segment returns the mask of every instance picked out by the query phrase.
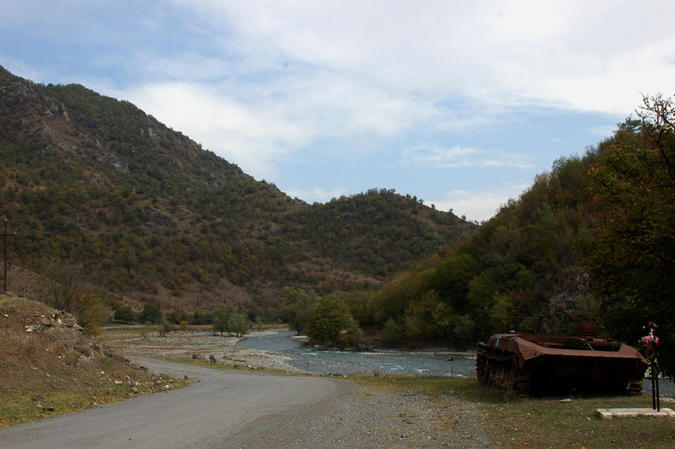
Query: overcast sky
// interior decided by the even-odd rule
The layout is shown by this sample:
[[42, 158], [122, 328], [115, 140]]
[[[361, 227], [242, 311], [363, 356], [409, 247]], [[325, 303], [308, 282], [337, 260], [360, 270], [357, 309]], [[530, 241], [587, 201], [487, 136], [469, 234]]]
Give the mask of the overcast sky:
[[578, 155], [607, 136], [640, 104], [642, 94], [675, 94], [675, 1], [420, 1], [315, 1], [196, 0], [154, 1], [95, 0], [67, 1], [0, 0], [0, 64], [15, 74], [43, 83], [79, 83], [107, 95], [127, 100], [256, 177], [276, 184], [281, 190], [311, 203], [381, 187], [423, 198], [426, 203], [480, 221], [487, 219], [510, 197], [516, 197], [560, 156]]

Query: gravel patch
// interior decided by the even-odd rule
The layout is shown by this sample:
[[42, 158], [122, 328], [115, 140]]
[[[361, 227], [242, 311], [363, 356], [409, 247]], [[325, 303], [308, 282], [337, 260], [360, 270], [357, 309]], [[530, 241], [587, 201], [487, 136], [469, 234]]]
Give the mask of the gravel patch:
[[339, 393], [310, 408], [264, 417], [249, 424], [243, 430], [226, 441], [226, 447], [250, 448], [271, 447], [278, 449], [291, 449], [312, 447], [333, 448], [462, 448], [471, 449], [496, 447], [484, 432], [486, 420], [473, 404], [450, 397], [434, 402], [422, 394], [415, 393], [395, 394], [372, 387], [357, 387], [346, 380]]

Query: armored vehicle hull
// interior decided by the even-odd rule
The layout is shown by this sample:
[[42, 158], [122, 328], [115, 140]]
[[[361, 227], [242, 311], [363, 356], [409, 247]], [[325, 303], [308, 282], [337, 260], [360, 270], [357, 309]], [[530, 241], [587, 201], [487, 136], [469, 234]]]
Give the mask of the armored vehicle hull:
[[527, 334], [495, 334], [490, 337], [487, 343], [479, 343], [477, 358], [477, 375], [480, 383], [500, 387], [518, 394], [568, 393], [572, 392], [613, 393], [639, 392], [647, 365], [646, 361], [635, 348], [614, 341], [588, 337], [570, 337]]

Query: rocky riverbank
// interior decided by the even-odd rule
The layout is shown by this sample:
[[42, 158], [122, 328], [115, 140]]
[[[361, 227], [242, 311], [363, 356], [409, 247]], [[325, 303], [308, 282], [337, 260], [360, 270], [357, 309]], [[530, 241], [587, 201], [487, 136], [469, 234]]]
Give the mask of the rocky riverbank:
[[[236, 345], [242, 338], [240, 337], [215, 335], [205, 330], [172, 331], [161, 337], [158, 330], [147, 327], [122, 326], [105, 328], [103, 337], [106, 344], [125, 356], [130, 358], [137, 357], [159, 357], [180, 360], [196, 360], [238, 368], [261, 369], [293, 373], [302, 373], [300, 369], [293, 367], [290, 363], [290, 358], [274, 352], [240, 347]], [[251, 331], [248, 336], [273, 335], [276, 331]]]

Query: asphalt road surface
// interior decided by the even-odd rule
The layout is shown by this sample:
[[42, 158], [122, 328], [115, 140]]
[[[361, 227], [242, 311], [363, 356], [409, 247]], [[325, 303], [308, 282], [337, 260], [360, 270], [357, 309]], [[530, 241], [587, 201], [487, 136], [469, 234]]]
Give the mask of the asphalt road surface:
[[349, 382], [340, 382], [326, 378], [260, 375], [253, 373], [212, 369], [154, 360], [139, 359], [135, 360], [154, 371], [181, 377], [185, 375], [199, 381], [185, 388], [163, 393], [148, 395], [72, 414], [7, 428], [0, 431], [0, 449], [28, 448], [72, 449], [83, 448], [130, 448], [139, 449], [258, 447], [281, 447], [274, 442], [279, 438], [278, 432], [289, 425], [292, 431], [299, 425], [297, 419], [310, 419], [314, 410], [330, 407], [329, 402], [355, 386]]

